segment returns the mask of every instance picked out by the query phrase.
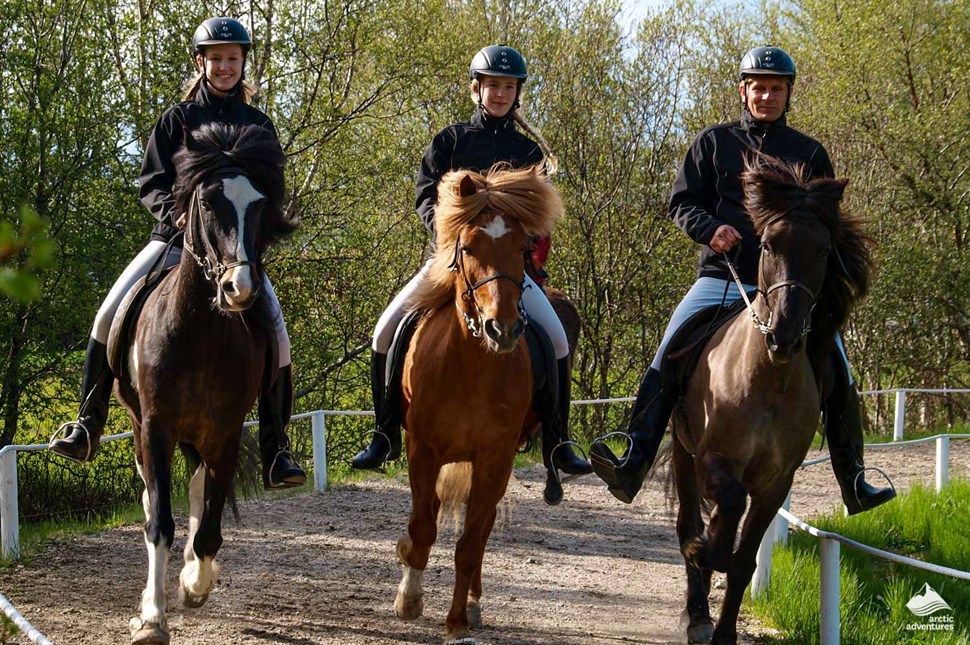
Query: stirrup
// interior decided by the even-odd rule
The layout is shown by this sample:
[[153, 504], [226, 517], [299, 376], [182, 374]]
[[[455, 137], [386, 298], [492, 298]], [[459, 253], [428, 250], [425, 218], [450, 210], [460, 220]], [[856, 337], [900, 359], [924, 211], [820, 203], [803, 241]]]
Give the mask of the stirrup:
[[594, 439], [593, 443], [603, 443], [605, 446], [605, 440], [611, 437], [618, 436], [623, 437], [627, 443], [627, 447], [622, 456], [618, 459], [618, 463], [614, 467], [622, 468], [626, 465], [632, 453], [633, 443], [632, 437], [629, 433], [620, 431], [615, 431]]
[[380, 429], [375, 429], [367, 432], [365, 436], [371, 436], [370, 443], [373, 443], [375, 436], [379, 435], [383, 437], [388, 446], [384, 456], [381, 461], [381, 464], [373, 469], [386, 474], [385, 465], [389, 459], [392, 448], [391, 441], [388, 435]]
[[299, 467], [287, 443], [285, 447], [277, 451], [266, 473], [267, 486], [267, 490], [272, 490], [276, 489], [294, 487], [300, 485], [282, 480], [277, 481], [272, 478], [275, 467], [279, 457], [284, 454], [289, 455], [294, 464]]
[[68, 434], [67, 429], [75, 427], [79, 427], [83, 431], [87, 444], [87, 451], [84, 459], [80, 460], [70, 456], [58, 452], [54, 452], [57, 456], [67, 459], [76, 463], [83, 463], [89, 461], [92, 456], [92, 443], [90, 437], [90, 432], [86, 426], [79, 420], [62, 423], [52, 435], [48, 443], [48, 450], [50, 450], [54, 441], [62, 437], [66, 439]]
[[863, 467], [854, 477], [852, 483], [852, 491], [856, 502], [861, 509], [863, 506], [861, 499], [859, 496], [858, 482], [864, 475], [866, 471], [873, 471], [877, 472], [884, 477], [892, 490], [895, 497], [897, 492], [893, 483], [889, 477], [881, 468], [873, 466]]
[[561, 486], [564, 483], [588, 473], [570, 474], [564, 477], [561, 477], [558, 470], [555, 465], [554, 455], [556, 450], [565, 445], [570, 445], [575, 447], [579, 452], [587, 463], [590, 461], [588, 455], [576, 441], [572, 440], [564, 440], [556, 444], [549, 453], [549, 457], [551, 466], [550, 470]]

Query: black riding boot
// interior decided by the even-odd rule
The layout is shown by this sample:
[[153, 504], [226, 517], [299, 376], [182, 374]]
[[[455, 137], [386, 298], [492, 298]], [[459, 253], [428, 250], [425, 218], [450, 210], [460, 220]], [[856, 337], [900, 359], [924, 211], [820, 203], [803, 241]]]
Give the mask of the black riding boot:
[[261, 455], [264, 487], [268, 490], [273, 490], [299, 486], [306, 484], [306, 474], [289, 451], [290, 445], [286, 432], [292, 414], [293, 398], [292, 366], [288, 365], [280, 368], [275, 382], [269, 391], [260, 397], [258, 408], [259, 418], [259, 441]]
[[606, 482], [611, 493], [621, 501], [630, 504], [641, 488], [647, 474], [653, 463], [666, 429], [673, 407], [662, 390], [659, 372], [649, 367], [639, 387], [627, 433], [629, 437], [629, 445], [623, 456], [618, 459], [604, 442], [596, 441], [591, 445], [590, 454], [593, 468], [597, 475]]
[[77, 420], [63, 424], [56, 434], [67, 433], [64, 437], [50, 441], [49, 450], [55, 454], [79, 462], [91, 461], [99, 449], [99, 441], [106, 423], [114, 378], [108, 363], [106, 346], [90, 337], [85, 358], [81, 392], [82, 401], [80, 405]]
[[836, 352], [834, 370], [836, 375], [834, 389], [824, 404], [825, 435], [829, 443], [832, 466], [841, 490], [843, 501], [849, 515], [856, 514], [880, 505], [896, 497], [896, 492], [892, 487], [878, 488], [869, 485], [864, 478], [863, 445], [863, 428], [861, 404], [855, 387], [850, 384], [840, 352]]
[[592, 473], [592, 466], [581, 457], [574, 452], [568, 430], [571, 395], [571, 380], [569, 358], [557, 359], [557, 389], [554, 400], [550, 399], [554, 392], [548, 390], [539, 397], [537, 409], [541, 420], [541, 436], [543, 461], [547, 469], [547, 479], [543, 499], [550, 505], [556, 505], [561, 501], [563, 494], [561, 481], [555, 469], [560, 470], [568, 475], [582, 475]]
[[400, 402], [392, 388], [388, 388], [386, 382], [386, 368], [388, 355], [372, 350], [371, 365], [371, 384], [375, 415], [375, 432], [370, 444], [353, 458], [351, 465], [353, 469], [380, 469], [386, 461], [399, 458], [402, 450], [402, 442], [400, 420], [395, 417], [400, 415], [390, 413], [393, 406], [400, 408]]

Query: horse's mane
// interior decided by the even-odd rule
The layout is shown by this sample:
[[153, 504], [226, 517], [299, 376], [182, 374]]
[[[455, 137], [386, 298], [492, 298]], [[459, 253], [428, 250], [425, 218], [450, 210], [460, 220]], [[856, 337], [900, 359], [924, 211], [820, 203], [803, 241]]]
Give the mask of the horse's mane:
[[462, 227], [485, 221], [490, 216], [499, 213], [520, 223], [530, 236], [546, 236], [550, 234], [554, 223], [563, 214], [563, 204], [558, 191], [539, 166], [516, 170], [503, 162], [482, 173], [466, 170], [453, 171], [444, 175], [438, 184], [438, 201], [435, 210], [435, 229], [437, 236], [437, 245], [427, 279], [418, 288], [407, 305], [410, 310], [435, 310], [446, 303], [454, 294], [454, 274], [449, 270], [454, 259], [457, 239]]
[[745, 206], [759, 237], [768, 223], [797, 212], [813, 215], [829, 230], [834, 248], [828, 257], [825, 278], [813, 316], [813, 334], [830, 338], [844, 326], [852, 306], [868, 293], [873, 266], [871, 252], [874, 242], [865, 230], [865, 219], [841, 212], [840, 204], [847, 181], [830, 178], [810, 178], [810, 168], [804, 164], [791, 164], [770, 156], [761, 154], [745, 160], [745, 170], [742, 175], [745, 197]]
[[283, 208], [285, 155], [276, 136], [269, 130], [261, 126], [249, 125], [240, 126], [212, 122], [185, 134], [184, 146], [172, 156], [177, 177], [173, 189], [177, 213], [187, 212], [196, 186], [209, 175], [220, 170], [233, 167], [242, 168], [258, 190], [265, 195], [267, 202], [261, 220], [260, 253], [269, 245], [294, 231], [298, 223], [285, 214]]

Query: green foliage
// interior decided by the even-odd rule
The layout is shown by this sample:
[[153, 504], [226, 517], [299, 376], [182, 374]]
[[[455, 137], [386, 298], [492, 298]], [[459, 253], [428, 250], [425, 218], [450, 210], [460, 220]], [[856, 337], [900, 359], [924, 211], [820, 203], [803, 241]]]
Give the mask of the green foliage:
[[35, 300], [40, 297], [40, 282], [35, 272], [50, 266], [53, 261], [53, 245], [47, 234], [47, 224], [30, 206], [23, 206], [20, 211], [20, 222], [18, 227], [7, 221], [0, 222], [0, 292], [10, 297], [23, 302]]
[[[970, 613], [970, 590], [962, 581], [873, 557], [842, 545], [840, 571], [842, 638], [847, 643], [880, 645], [884, 643], [964, 643], [970, 636], [970, 626], [960, 619]], [[963, 528], [970, 519], [970, 483], [957, 479], [939, 495], [925, 488], [916, 487], [892, 503], [851, 518], [836, 515], [826, 516], [809, 522], [823, 530], [838, 533], [869, 546], [964, 571], [970, 570], [970, 560]], [[782, 642], [813, 643], [819, 642], [819, 568], [818, 539], [800, 532], [791, 534], [788, 548], [776, 548], [772, 563], [772, 580], [768, 592], [753, 603], [754, 612], [785, 633]], [[955, 627], [953, 633], [907, 630], [905, 626], [926, 621], [909, 612], [905, 604], [928, 583], [952, 607]]]
[[19, 628], [4, 614], [0, 614], [0, 644], [5, 644], [11, 642], [13, 638], [20, 632]]

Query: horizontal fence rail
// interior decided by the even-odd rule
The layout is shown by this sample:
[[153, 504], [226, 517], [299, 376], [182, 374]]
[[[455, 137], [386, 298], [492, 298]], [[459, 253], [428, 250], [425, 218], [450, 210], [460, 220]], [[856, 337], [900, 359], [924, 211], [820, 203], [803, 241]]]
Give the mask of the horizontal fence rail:
[[54, 645], [51, 641], [30, 624], [13, 606], [1, 593], [0, 596], [0, 608], [5, 616], [19, 629], [20, 633], [24, 634], [29, 640], [38, 645]]

